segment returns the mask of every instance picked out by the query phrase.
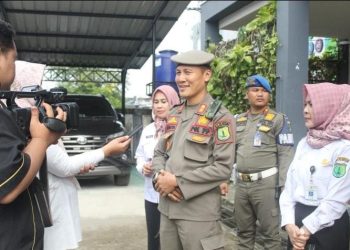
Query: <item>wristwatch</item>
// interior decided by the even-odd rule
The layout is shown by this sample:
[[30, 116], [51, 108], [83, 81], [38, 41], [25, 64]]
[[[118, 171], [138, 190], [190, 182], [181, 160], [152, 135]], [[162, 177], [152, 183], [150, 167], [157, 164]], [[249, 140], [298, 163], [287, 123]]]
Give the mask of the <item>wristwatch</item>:
[[159, 172], [157, 172], [153, 175], [152, 179], [152, 183], [153, 181], [154, 185], [157, 181], [158, 175], [159, 177]]
[[152, 178], [152, 184], [155, 191], [156, 189], [155, 184], [156, 184], [158, 176], [159, 176], [159, 170], [157, 173], [156, 171]]

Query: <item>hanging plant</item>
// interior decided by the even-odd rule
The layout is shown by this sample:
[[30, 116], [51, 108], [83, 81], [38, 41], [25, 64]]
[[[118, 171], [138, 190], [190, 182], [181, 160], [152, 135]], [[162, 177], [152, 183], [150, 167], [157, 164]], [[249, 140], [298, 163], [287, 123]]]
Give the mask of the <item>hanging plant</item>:
[[247, 77], [256, 74], [261, 74], [270, 81], [272, 89], [272, 106], [275, 107], [275, 97], [276, 63], [276, 52], [278, 44], [278, 40], [276, 32], [276, 2], [273, 1], [260, 9], [257, 14], [256, 18], [246, 25], [239, 29], [237, 38], [235, 42], [222, 42], [217, 45], [210, 43], [208, 50], [216, 56], [212, 64], [213, 76], [208, 85], [208, 91], [213, 97], [217, 97], [222, 101], [224, 106], [230, 110], [234, 114], [243, 112], [247, 110], [247, 103], [245, 99], [245, 84]]

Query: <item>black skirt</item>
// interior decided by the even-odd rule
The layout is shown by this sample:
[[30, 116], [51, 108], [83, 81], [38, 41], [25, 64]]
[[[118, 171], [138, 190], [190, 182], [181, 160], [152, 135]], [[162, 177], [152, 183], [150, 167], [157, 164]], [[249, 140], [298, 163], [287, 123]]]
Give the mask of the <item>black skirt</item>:
[[[340, 219], [335, 220], [334, 225], [330, 227], [324, 228], [314, 234], [311, 235], [309, 239], [305, 248], [307, 250], [335, 250], [333, 249], [342, 250], [349, 250], [349, 216], [346, 210]], [[295, 224], [299, 227], [303, 226], [302, 220], [314, 211], [318, 207], [314, 206], [309, 206], [299, 203], [297, 203], [295, 207]], [[291, 243], [288, 239], [288, 249], [292, 249]]]

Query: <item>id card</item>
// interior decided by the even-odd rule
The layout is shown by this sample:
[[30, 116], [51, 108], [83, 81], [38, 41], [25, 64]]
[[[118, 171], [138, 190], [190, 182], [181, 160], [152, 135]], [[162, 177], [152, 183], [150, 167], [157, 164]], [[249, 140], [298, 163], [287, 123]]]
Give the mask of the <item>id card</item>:
[[317, 187], [315, 186], [308, 186], [310, 187], [306, 190], [305, 195], [305, 199], [312, 201], [317, 201]]
[[256, 131], [254, 138], [253, 146], [260, 147], [261, 145], [261, 135], [259, 131]]

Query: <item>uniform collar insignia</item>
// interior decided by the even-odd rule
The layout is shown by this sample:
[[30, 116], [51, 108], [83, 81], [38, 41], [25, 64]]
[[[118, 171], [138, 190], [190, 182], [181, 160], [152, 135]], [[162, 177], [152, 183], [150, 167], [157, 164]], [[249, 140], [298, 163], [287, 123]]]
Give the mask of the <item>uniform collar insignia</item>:
[[207, 108], [207, 104], [202, 104], [200, 105], [199, 106], [199, 107], [196, 113], [200, 115], [202, 115], [206, 112]]

